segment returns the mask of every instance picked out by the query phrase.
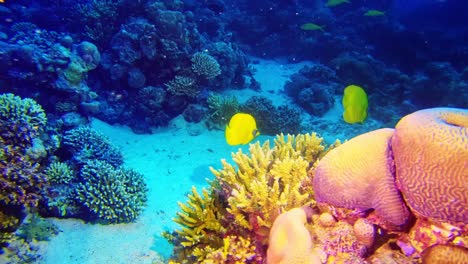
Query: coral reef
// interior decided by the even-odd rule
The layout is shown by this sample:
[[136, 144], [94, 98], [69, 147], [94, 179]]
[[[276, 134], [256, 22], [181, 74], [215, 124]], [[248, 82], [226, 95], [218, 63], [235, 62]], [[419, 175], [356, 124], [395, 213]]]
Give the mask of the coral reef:
[[[468, 110], [464, 109], [442, 108], [434, 108], [415, 112], [402, 118], [398, 123], [392, 141], [396, 170], [396, 179], [405, 200], [415, 214], [420, 217], [437, 219], [452, 222], [468, 223], [468, 187], [466, 183], [468, 179], [468, 172], [466, 168], [468, 157]], [[414, 165], [417, 160], [417, 166]]]
[[341, 85], [338, 81], [336, 74], [331, 68], [321, 64], [314, 64], [312, 67], [305, 66], [296, 73], [290, 76], [290, 80], [285, 83], [284, 90], [296, 103], [309, 113], [316, 116], [321, 116], [333, 106], [334, 100], [333, 96]]
[[116, 169], [106, 162], [98, 160], [90, 160], [82, 167], [79, 177], [82, 179], [76, 188], [76, 195], [75, 199], [81, 204], [88, 209], [91, 214], [101, 220], [108, 223], [123, 223], [135, 221], [143, 209], [146, 204], [147, 199], [146, 195], [148, 190], [142, 175], [133, 170], [120, 168]]
[[302, 128], [301, 123], [302, 117], [298, 109], [285, 105], [275, 107], [270, 99], [260, 96], [253, 96], [247, 100], [244, 104], [242, 104], [240, 109], [244, 112], [248, 113], [255, 117], [260, 133], [268, 135], [276, 135], [280, 133], [286, 133], [295, 134], [301, 132]]
[[117, 148], [101, 133], [87, 126], [81, 126], [65, 132], [63, 143], [64, 147], [70, 151], [73, 155], [74, 160], [81, 164], [85, 163], [89, 160], [101, 160], [107, 162], [113, 166], [117, 167], [123, 164], [123, 157], [121, 151]]

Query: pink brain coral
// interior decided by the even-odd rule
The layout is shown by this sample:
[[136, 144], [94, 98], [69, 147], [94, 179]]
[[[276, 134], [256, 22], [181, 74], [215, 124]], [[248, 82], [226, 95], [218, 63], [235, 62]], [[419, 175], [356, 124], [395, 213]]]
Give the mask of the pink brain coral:
[[434, 108], [415, 112], [401, 119], [397, 125], [392, 141], [393, 152], [395, 153], [396, 177], [398, 185], [407, 203], [416, 215], [429, 218], [451, 221], [468, 223], [468, 110], [448, 108]]
[[380, 217], [396, 225], [402, 225], [406, 223], [409, 217], [409, 212], [398, 191], [395, 183], [393, 162], [390, 144], [394, 129], [381, 129], [360, 135], [346, 142], [340, 146], [330, 151], [319, 163], [316, 169], [313, 183], [317, 201], [328, 203], [332, 205], [349, 208], [368, 209], [373, 208]]

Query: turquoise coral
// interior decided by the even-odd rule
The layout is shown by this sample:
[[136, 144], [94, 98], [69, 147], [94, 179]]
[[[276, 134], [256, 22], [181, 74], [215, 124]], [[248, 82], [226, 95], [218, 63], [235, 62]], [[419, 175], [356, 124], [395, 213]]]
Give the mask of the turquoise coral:
[[123, 164], [123, 156], [120, 150], [112, 144], [106, 136], [92, 128], [87, 126], [83, 126], [67, 131], [65, 134], [63, 142], [64, 146], [70, 150], [74, 156], [75, 160], [82, 164], [86, 163], [88, 160], [95, 159], [105, 161], [116, 167]]
[[80, 173], [81, 181], [78, 185], [76, 191], [76, 200], [85, 207], [95, 216], [99, 219], [109, 223], [122, 223], [135, 221], [146, 205], [148, 189], [142, 175], [133, 170], [120, 168], [116, 169], [111, 165], [103, 161], [95, 160], [87, 162], [82, 168]]

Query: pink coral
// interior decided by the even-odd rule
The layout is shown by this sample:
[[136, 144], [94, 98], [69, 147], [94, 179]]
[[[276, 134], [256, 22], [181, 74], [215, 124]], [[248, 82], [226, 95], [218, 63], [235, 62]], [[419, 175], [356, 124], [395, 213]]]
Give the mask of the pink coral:
[[449, 221], [468, 223], [468, 110], [449, 108], [435, 108], [418, 111], [406, 116], [398, 122], [392, 141], [393, 152], [395, 153], [396, 177], [398, 185], [408, 205], [417, 216]]
[[267, 253], [267, 264], [283, 264], [306, 263], [310, 264], [317, 263], [321, 263], [319, 256], [312, 251], [312, 240], [309, 232], [304, 225], [307, 221], [307, 216], [306, 211], [302, 208], [294, 208], [283, 213], [276, 218], [270, 231], [269, 241], [269, 245]]
[[373, 208], [380, 217], [396, 225], [402, 225], [406, 223], [409, 216], [409, 212], [398, 192], [394, 180], [392, 155], [389, 144], [394, 131], [393, 129], [380, 129], [355, 137], [329, 152], [318, 164], [313, 181], [314, 188], [317, 202], [323, 202], [342, 207], [364, 209], [364, 210]]

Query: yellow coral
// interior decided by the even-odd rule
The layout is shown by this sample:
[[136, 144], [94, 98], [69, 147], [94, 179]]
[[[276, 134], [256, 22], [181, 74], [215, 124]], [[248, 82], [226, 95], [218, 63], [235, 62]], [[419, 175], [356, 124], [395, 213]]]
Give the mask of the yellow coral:
[[185, 247], [190, 247], [202, 243], [210, 244], [212, 243], [221, 244], [220, 238], [216, 236], [208, 236], [206, 231], [211, 231], [220, 234], [225, 233], [225, 229], [221, 224], [219, 220], [221, 217], [219, 209], [219, 206], [216, 206], [216, 202], [212, 195], [205, 189], [202, 190], [202, 197], [197, 191], [195, 187], [192, 187], [192, 193], [188, 195], [189, 199], [186, 204], [179, 202], [179, 205], [183, 212], [178, 212], [176, 217], [172, 220], [182, 226], [182, 230], [177, 230], [177, 232], [184, 240], [180, 243]]
[[[201, 195], [193, 188], [187, 203], [178, 203], [181, 209], [174, 221], [181, 225], [181, 229], [176, 231], [179, 236], [175, 245], [176, 258], [183, 263], [196, 262], [217, 263], [212, 261], [222, 259], [229, 259], [228, 263], [237, 263], [234, 256], [230, 256], [232, 246], [238, 248], [249, 248], [247, 241], [254, 240], [266, 246], [269, 231], [276, 217], [281, 213], [296, 207], [307, 206], [314, 206], [312, 183], [308, 174], [310, 167], [327, 151], [322, 139], [315, 134], [280, 136], [276, 137], [273, 147], [268, 140], [263, 144], [257, 143], [249, 145], [249, 154], [244, 153], [240, 150], [232, 155], [233, 165], [222, 159], [222, 169], [210, 168], [215, 177], [208, 190], [204, 189]], [[254, 252], [248, 250], [238, 254], [262, 259], [261, 256], [249, 256]]]
[[254, 258], [255, 254], [255, 245], [247, 238], [236, 236], [228, 236], [223, 239], [223, 246], [216, 250], [208, 253], [203, 263], [210, 264], [220, 263], [224, 263], [241, 264], [246, 263]]
[[[228, 199], [228, 212], [234, 216], [235, 222], [241, 226], [250, 230], [254, 227], [251, 222], [258, 224], [257, 228], [270, 228], [274, 219], [281, 212], [298, 206], [310, 205], [314, 202], [312, 199], [313, 191], [309, 183], [307, 172], [309, 166], [325, 152], [325, 146], [322, 139], [314, 133], [299, 135], [280, 135], [276, 137], [274, 147], [270, 147], [269, 140], [262, 145], [258, 143], [250, 145], [249, 149], [250, 155], [244, 154], [241, 150], [232, 156], [236, 167], [222, 160], [223, 168], [219, 170], [211, 169], [223, 187], [229, 190], [231, 195]], [[255, 220], [246, 217], [256, 216]]]

